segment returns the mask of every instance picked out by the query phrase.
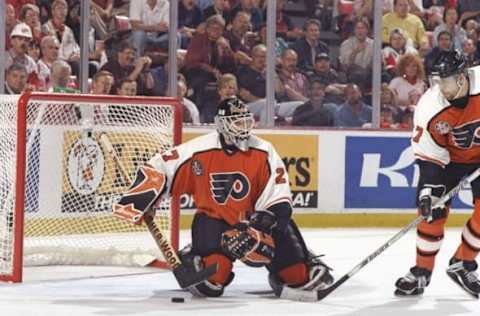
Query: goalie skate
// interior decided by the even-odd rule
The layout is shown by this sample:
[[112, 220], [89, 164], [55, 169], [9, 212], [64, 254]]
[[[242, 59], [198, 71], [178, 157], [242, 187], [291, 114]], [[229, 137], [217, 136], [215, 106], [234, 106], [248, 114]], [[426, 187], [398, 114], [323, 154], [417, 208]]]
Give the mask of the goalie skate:
[[480, 281], [476, 272], [475, 271], [479, 265], [474, 261], [462, 261], [453, 257], [448, 264], [450, 264], [446, 271], [448, 276], [458, 285], [469, 294], [475, 298], [479, 299], [480, 287]]

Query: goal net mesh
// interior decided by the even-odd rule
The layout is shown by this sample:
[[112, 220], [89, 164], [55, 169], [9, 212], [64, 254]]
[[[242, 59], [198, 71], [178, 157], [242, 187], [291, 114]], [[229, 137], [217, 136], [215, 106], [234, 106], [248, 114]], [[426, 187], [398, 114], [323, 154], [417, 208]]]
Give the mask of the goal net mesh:
[[[24, 214], [23, 237], [24, 265], [80, 264], [91, 265], [147, 265], [156, 260], [162, 261], [162, 257], [145, 225], [134, 225], [112, 217], [111, 206], [127, 188], [135, 176], [136, 169], [147, 161], [155, 154], [173, 146], [175, 106], [166, 100], [164, 104], [147, 104], [145, 99], [121, 99], [72, 96], [61, 98], [32, 95], [26, 104], [26, 138], [17, 140], [17, 134], [22, 127], [17, 124], [18, 104], [22, 104], [18, 97], [2, 96], [3, 109], [0, 113], [0, 135], [2, 142], [0, 149], [0, 269], [0, 275], [9, 275], [14, 269], [14, 249], [21, 244], [14, 233], [20, 229], [17, 222], [20, 211]], [[157, 210], [155, 220], [158, 226], [170, 236], [177, 234], [172, 229], [173, 212], [171, 200], [164, 200]], [[26, 150], [24, 201], [17, 199], [17, 174], [22, 166], [17, 164], [17, 141], [23, 142]]]

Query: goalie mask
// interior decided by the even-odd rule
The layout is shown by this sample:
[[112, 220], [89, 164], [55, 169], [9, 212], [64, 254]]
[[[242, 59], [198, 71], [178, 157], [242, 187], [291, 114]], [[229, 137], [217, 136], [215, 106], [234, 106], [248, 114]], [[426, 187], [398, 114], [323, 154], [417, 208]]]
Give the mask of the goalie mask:
[[429, 76], [430, 85], [432, 86], [438, 84], [442, 93], [447, 100], [454, 100], [463, 97], [468, 91], [468, 89], [464, 89], [468, 83], [466, 71], [466, 61], [462, 53], [458, 51], [442, 51], [435, 60], [432, 66], [431, 72]]
[[218, 133], [223, 136], [227, 144], [232, 144], [242, 151], [247, 151], [249, 147], [248, 142], [251, 130], [253, 127], [255, 122], [252, 114], [243, 102], [237, 98], [235, 97], [223, 100], [218, 106], [215, 118], [215, 122]]

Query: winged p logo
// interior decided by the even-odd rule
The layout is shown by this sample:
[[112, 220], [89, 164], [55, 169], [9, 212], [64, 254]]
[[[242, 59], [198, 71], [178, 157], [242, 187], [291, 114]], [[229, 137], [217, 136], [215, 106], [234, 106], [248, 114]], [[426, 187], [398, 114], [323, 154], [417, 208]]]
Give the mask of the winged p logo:
[[241, 200], [249, 195], [250, 189], [250, 184], [248, 179], [243, 173], [237, 172], [231, 173], [214, 173], [210, 174], [210, 187], [213, 199], [220, 204], [226, 204], [230, 197], [237, 201]]

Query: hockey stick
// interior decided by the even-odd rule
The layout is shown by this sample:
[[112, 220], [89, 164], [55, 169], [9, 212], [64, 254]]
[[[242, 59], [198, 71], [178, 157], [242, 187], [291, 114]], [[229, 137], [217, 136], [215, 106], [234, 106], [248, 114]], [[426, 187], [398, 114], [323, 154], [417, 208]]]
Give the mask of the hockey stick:
[[[183, 265], [177, 253], [166, 236], [166, 235], [156, 224], [154, 220], [155, 211], [152, 208], [145, 213], [143, 218], [151, 235], [165, 258], [167, 263], [171, 268], [174, 275], [181, 288], [185, 288], [201, 282], [207, 279], [214, 274], [215, 274], [218, 268], [218, 264], [211, 265], [197, 272], [193, 267], [188, 267]], [[119, 168], [126, 183], [130, 186], [132, 182], [127, 170], [118, 156], [115, 149], [109, 139], [106, 133], [102, 133], [99, 137], [100, 142], [111, 156]]]
[[[420, 215], [381, 246], [358, 264], [349, 272], [342, 277], [329, 287], [317, 291], [317, 300], [321, 300], [332, 292], [360, 270], [407, 233], [411, 229], [416, 226], [424, 220], [424, 217]], [[434, 204], [432, 208], [442, 205], [452, 198], [462, 189], [480, 176], [480, 167], [471, 173], [471, 174], [460, 181], [459, 184], [444, 195]]]

